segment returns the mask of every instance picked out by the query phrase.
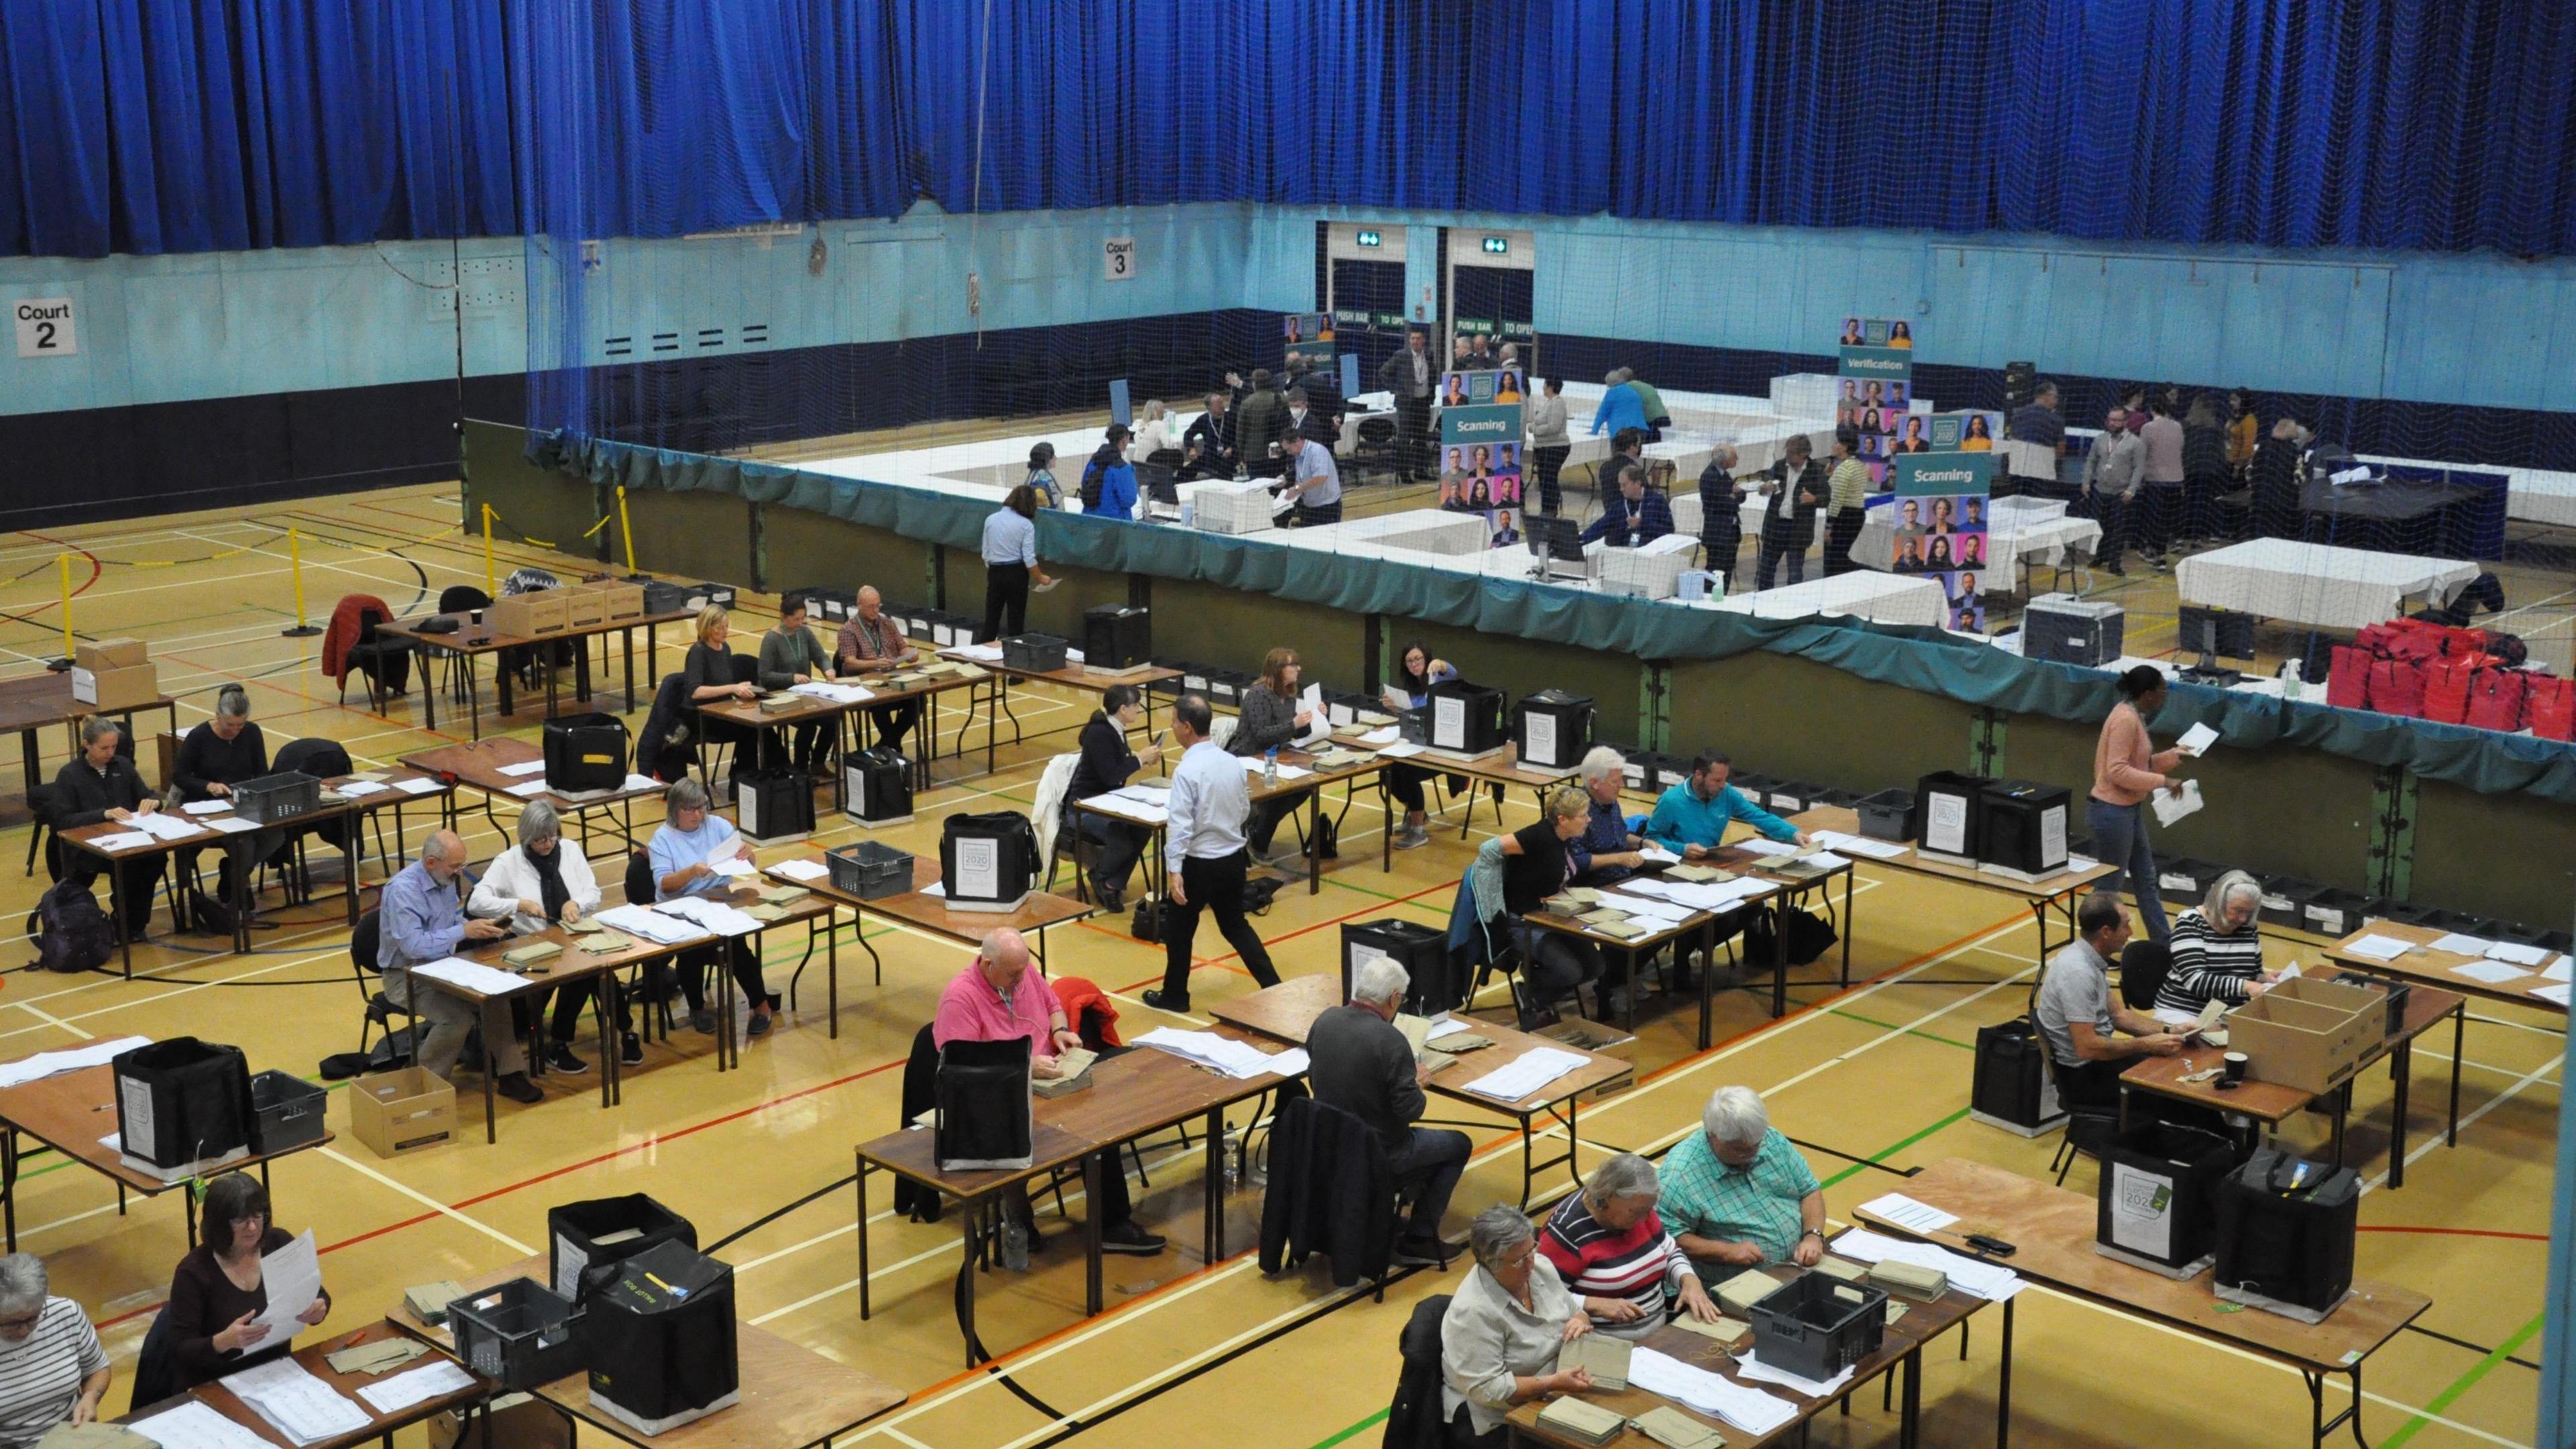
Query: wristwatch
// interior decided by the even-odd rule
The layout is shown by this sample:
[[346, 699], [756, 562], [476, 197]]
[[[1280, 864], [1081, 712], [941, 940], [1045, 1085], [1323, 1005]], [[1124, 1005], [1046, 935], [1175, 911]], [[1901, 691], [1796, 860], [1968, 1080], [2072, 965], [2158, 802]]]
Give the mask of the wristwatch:
[[1820, 1228], [1809, 1228], [1800, 1237], [1815, 1237], [1821, 1244], [1827, 1241], [1826, 1236]]

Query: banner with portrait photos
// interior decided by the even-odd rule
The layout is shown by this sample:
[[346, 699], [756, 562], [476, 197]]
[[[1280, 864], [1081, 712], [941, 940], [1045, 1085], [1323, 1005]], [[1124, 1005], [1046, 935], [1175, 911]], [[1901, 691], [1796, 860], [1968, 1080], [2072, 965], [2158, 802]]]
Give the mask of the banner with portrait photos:
[[1484, 371], [1446, 371], [1440, 375], [1439, 507], [1447, 510], [1484, 513], [1495, 548], [1519, 543], [1519, 515], [1522, 504], [1526, 374], [1518, 369]]
[[[1283, 368], [1290, 373], [1307, 370], [1330, 373], [1333, 368], [1336, 349], [1334, 320], [1330, 313], [1288, 313], [1283, 319]], [[1301, 358], [1306, 366], [1301, 369], [1299, 365]]]
[[1988, 451], [1900, 453], [1891, 468], [1895, 497], [1889, 506], [1894, 512], [1892, 573], [1930, 578], [1942, 588], [1945, 602], [1943, 623], [1956, 630], [1984, 631], [1983, 596], [1989, 561], [1988, 538], [1994, 453]]
[[1911, 442], [1925, 441], [1911, 414], [1911, 325], [1904, 320], [1850, 317], [1844, 322], [1839, 350], [1839, 380], [1836, 423], [1854, 428], [1859, 438], [1858, 458], [1868, 467], [1873, 494], [1887, 490], [1890, 465], [1912, 428]]

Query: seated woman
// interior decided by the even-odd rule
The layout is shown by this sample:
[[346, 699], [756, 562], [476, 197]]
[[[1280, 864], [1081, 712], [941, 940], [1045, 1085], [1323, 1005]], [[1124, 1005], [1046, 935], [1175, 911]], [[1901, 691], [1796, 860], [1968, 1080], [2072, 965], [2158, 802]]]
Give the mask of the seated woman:
[[[1312, 716], [1299, 702], [1301, 663], [1296, 650], [1282, 647], [1269, 650], [1259, 678], [1241, 694], [1237, 727], [1227, 743], [1228, 753], [1260, 761], [1268, 751], [1293, 746], [1312, 724]], [[1270, 856], [1276, 827], [1301, 801], [1292, 794], [1254, 803], [1245, 824], [1247, 845], [1255, 860]]]
[[16, 1449], [31, 1445], [56, 1426], [88, 1424], [98, 1419], [99, 1405], [112, 1380], [112, 1367], [89, 1320], [77, 1302], [49, 1294], [48, 1270], [41, 1258], [21, 1251], [0, 1258], [0, 1447]]
[[[124, 823], [155, 810], [161, 800], [147, 789], [131, 759], [119, 753], [124, 732], [116, 721], [92, 714], [79, 721], [80, 750], [60, 768], [54, 782], [57, 800], [52, 828], [62, 832], [111, 821]], [[124, 928], [130, 940], [145, 936], [156, 890], [166, 864], [166, 857], [159, 853], [116, 864], [113, 892], [125, 915]], [[111, 867], [91, 852], [57, 848], [55, 855], [64, 877], [88, 888]]]
[[[569, 925], [598, 910], [603, 899], [592, 869], [580, 850], [563, 847], [558, 811], [546, 801], [536, 799], [521, 809], [516, 832], [518, 843], [494, 857], [474, 886], [467, 907], [468, 916], [505, 920], [514, 934], [532, 934], [557, 924]], [[571, 1073], [588, 1072], [589, 1064], [570, 1050], [582, 1008], [598, 990], [595, 978], [554, 990], [551, 1030], [553, 1044], [545, 1058], [546, 1069]], [[640, 1040], [627, 1026], [631, 1018], [621, 1021], [622, 1060], [631, 1066], [642, 1062]]]
[[[230, 797], [232, 786], [270, 774], [270, 759], [260, 727], [250, 719], [251, 707], [245, 687], [235, 682], [220, 687], [213, 716], [189, 730], [177, 751], [172, 777], [183, 803], [196, 803]], [[225, 835], [219, 847], [225, 853], [218, 872], [216, 902], [195, 901], [199, 929], [227, 930], [237, 876], [243, 880], [262, 863], [283, 857], [293, 842], [286, 829], [262, 829]], [[177, 852], [177, 868], [182, 879], [194, 881], [197, 847]]]
[[[1080, 732], [1078, 759], [1067, 790], [1068, 803], [1121, 789], [1136, 770], [1160, 761], [1160, 745], [1153, 743], [1131, 750], [1126, 735], [1142, 718], [1142, 692], [1133, 685], [1113, 685], [1104, 691], [1102, 706]], [[1083, 837], [1103, 846], [1088, 875], [1100, 909], [1113, 913], [1121, 909], [1129, 875], [1154, 834], [1150, 827], [1086, 811], [1069, 813]]]
[[[233, 1171], [207, 1184], [202, 1202], [200, 1243], [178, 1263], [162, 1315], [177, 1392], [288, 1354], [293, 1336], [253, 1322], [269, 1307], [263, 1277], [263, 1256], [287, 1245], [294, 1236], [271, 1224], [268, 1192], [252, 1175]], [[309, 1326], [321, 1323], [331, 1307], [327, 1291], [304, 1306], [295, 1321]]]
[[[1541, 910], [1543, 901], [1566, 890], [1576, 873], [1575, 858], [1567, 846], [1585, 833], [1591, 815], [1590, 798], [1582, 787], [1561, 784], [1549, 793], [1539, 820], [1502, 839], [1504, 904], [1513, 921], [1514, 939], [1524, 959], [1522, 1030], [1532, 1030], [1551, 1021], [1553, 1005], [1582, 984], [1601, 978], [1603, 957], [1590, 940], [1521, 924], [1522, 919]], [[1604, 1011], [1614, 1009], [1605, 998]]]
[[1585, 1180], [1581, 1191], [1564, 1199], [1548, 1217], [1538, 1245], [1599, 1331], [1634, 1341], [1663, 1326], [1676, 1302], [1697, 1321], [1714, 1322], [1721, 1314], [1655, 1209], [1661, 1189], [1655, 1164], [1638, 1154], [1622, 1152], [1603, 1160]]
[[[1390, 705], [1400, 698], [1404, 709], [1427, 709], [1432, 685], [1459, 678], [1458, 671], [1447, 662], [1431, 656], [1423, 643], [1415, 640], [1404, 647], [1398, 667], [1386, 688]], [[1392, 844], [1397, 849], [1414, 849], [1428, 843], [1425, 787], [1433, 772], [1407, 764], [1390, 764], [1385, 776], [1389, 793], [1405, 808], [1404, 824]], [[1464, 778], [1452, 776], [1452, 790], [1463, 788]]]
[[1553, 1370], [1562, 1345], [1592, 1330], [1592, 1322], [1540, 1249], [1528, 1220], [1511, 1205], [1498, 1204], [1481, 1211], [1471, 1223], [1469, 1243], [1476, 1261], [1442, 1318], [1442, 1407], [1451, 1445], [1502, 1446], [1507, 1438], [1503, 1420], [1514, 1406], [1554, 1395], [1583, 1392], [1593, 1386], [1588, 1372], [1579, 1368], [1560, 1373]]
[[[690, 895], [720, 896], [729, 893], [732, 878], [715, 870], [714, 866], [749, 857], [749, 848], [730, 822], [712, 812], [710, 795], [696, 779], [682, 779], [665, 792], [667, 819], [649, 840], [647, 853], [659, 903]], [[710, 1035], [717, 1030], [717, 1014], [708, 1008], [700, 978], [705, 969], [722, 959], [751, 1006], [748, 1034], [761, 1037], [772, 1028], [780, 1000], [766, 989], [759, 958], [752, 946], [753, 935], [726, 937], [716, 944], [690, 947], [675, 958], [693, 1029]]]
[[2241, 870], [2224, 873], [2211, 886], [2202, 905], [2184, 911], [2171, 926], [2170, 968], [2155, 997], [2154, 1016], [2168, 1022], [2192, 1021], [2211, 1000], [2238, 1007], [2277, 980], [2277, 973], [2264, 970], [2258, 919], [2262, 890], [2251, 875]]

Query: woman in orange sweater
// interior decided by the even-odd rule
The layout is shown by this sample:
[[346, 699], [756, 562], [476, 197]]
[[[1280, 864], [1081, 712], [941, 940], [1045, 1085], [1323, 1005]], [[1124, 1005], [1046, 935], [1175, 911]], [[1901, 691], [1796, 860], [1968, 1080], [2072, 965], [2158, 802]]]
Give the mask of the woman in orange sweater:
[[2163, 944], [2170, 930], [2159, 898], [2159, 880], [2147, 834], [2146, 804], [2153, 791], [2168, 784], [2183, 758], [2179, 749], [2153, 752], [2147, 722], [2166, 703], [2166, 676], [2151, 666], [2140, 665], [2123, 673], [2116, 684], [2123, 698], [2106, 717], [2098, 740], [2087, 817], [2095, 857], [2123, 873], [2104, 879], [2100, 889], [2117, 892], [2125, 881], [2134, 892], [2151, 939]]

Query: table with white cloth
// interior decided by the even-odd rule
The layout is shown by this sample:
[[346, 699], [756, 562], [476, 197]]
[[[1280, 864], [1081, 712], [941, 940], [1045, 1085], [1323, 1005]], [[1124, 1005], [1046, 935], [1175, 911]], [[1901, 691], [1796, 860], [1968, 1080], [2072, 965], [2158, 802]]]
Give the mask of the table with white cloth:
[[[1676, 531], [1698, 536], [1703, 532], [1704, 510], [1694, 478], [1686, 480], [1676, 496], [1669, 500], [1674, 517]], [[1744, 539], [1758, 540], [1762, 533], [1769, 499], [1757, 491], [1761, 480], [1738, 473], [1738, 481], [1747, 483], [1747, 494], [1738, 506], [1741, 534]], [[1824, 538], [1826, 514], [1820, 507], [1812, 516], [1810, 544], [1820, 544]]]
[[2480, 570], [2477, 563], [2306, 543], [2280, 538], [2261, 538], [2185, 558], [2174, 570], [2178, 593], [2183, 603], [2222, 607], [2269, 618], [2320, 627], [2357, 629], [2397, 617], [2410, 599], [2442, 605], [2472, 581]]
[[2576, 527], [2576, 473], [2529, 469], [2513, 469], [2508, 472], [2508, 517], [2558, 526]]
[[[1990, 500], [1983, 568], [1991, 585], [1996, 576], [2019, 581], [2026, 566], [2054, 567], [2063, 564], [2071, 548], [2089, 556], [2100, 541], [2102, 530], [2097, 520], [2067, 516], [2063, 502], [2037, 498], [2014, 497]], [[1897, 500], [1869, 508], [1853, 551], [1854, 560], [1872, 568], [1886, 569], [1894, 556]]]
[[1818, 615], [1854, 617], [1873, 622], [1937, 627], [1944, 622], [1946, 598], [1940, 585], [1928, 578], [1855, 570], [1848, 573], [1712, 601], [1700, 606], [1768, 619], [1798, 619]]

